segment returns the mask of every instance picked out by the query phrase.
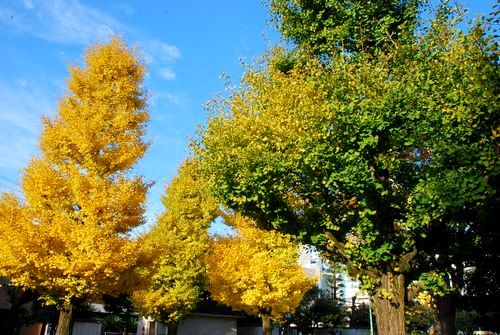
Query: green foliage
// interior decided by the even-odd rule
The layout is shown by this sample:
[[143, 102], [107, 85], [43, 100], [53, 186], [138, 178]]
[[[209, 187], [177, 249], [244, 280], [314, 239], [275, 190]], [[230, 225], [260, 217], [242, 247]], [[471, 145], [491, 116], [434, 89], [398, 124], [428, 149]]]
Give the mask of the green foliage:
[[202, 178], [198, 175], [196, 166], [193, 161], [186, 161], [179, 169], [178, 174], [167, 187], [167, 194], [162, 198], [166, 210], [158, 219], [157, 223], [148, 234], [143, 237], [141, 246], [144, 257], [142, 266], [138, 269], [141, 283], [131, 297], [135, 307], [144, 315], [169, 322], [175, 322], [195, 308], [205, 287], [206, 281], [206, 256], [209, 248], [208, 231], [210, 224], [215, 217], [216, 205], [209, 196], [207, 188]]
[[313, 286], [303, 297], [301, 302], [291, 317], [290, 322], [296, 324], [299, 331], [303, 334], [313, 333], [315, 328], [320, 324], [328, 325], [330, 327], [341, 327], [346, 325], [347, 319], [347, 308], [339, 300], [330, 298], [316, 286]]
[[[445, 231], [466, 230], [471, 227], [469, 217], [480, 218], [498, 204], [497, 182], [500, 171], [498, 150], [499, 128], [498, 46], [480, 23], [464, 33], [454, 28], [455, 20], [446, 14], [431, 22], [421, 35], [395, 40], [381, 48], [355, 50], [356, 54], [333, 53], [322, 60], [298, 53], [295, 67], [284, 70], [277, 65], [289, 56], [279, 49], [271, 52], [245, 74], [240, 87], [230, 91], [226, 100], [214, 101], [210, 106], [213, 114], [193, 148], [201, 162], [204, 174], [211, 180], [213, 194], [225, 205], [255, 219], [263, 227], [287, 232], [316, 247], [331, 257], [347, 263], [350, 272], [358, 276], [372, 294], [378, 291], [382, 274], [408, 273], [419, 250], [431, 251], [439, 240], [433, 238], [430, 249], [425, 246], [431, 229], [446, 227]], [[311, 15], [307, 10], [297, 7], [299, 15]], [[390, 292], [377, 292], [388, 299], [395, 296]], [[451, 266], [450, 258], [442, 257], [443, 262]], [[293, 3], [274, 1], [274, 6]], [[291, 29], [283, 19], [282, 29]]]
[[[111, 314], [107, 315], [101, 317], [95, 318], [102, 323], [102, 332], [108, 332], [123, 333], [126, 326], [127, 322], [124, 316], [120, 315]], [[128, 328], [128, 332], [134, 332], [137, 328], [137, 317], [130, 317]]]
[[430, 292], [432, 296], [436, 297], [437, 296], [441, 296], [452, 293], [453, 291], [449, 284], [449, 278], [447, 273], [428, 272], [424, 272], [420, 277], [421, 282], [422, 281], [424, 290]]
[[475, 311], [458, 310], [456, 318], [457, 329], [465, 335], [472, 335], [474, 331], [478, 328], [479, 314]]
[[345, 266], [339, 263], [330, 263], [328, 269], [326, 273], [327, 290], [328, 290], [332, 299], [341, 300], [345, 299], [344, 292], [343, 288], [345, 288], [345, 284], [343, 282], [343, 276], [347, 274], [346, 271]]
[[428, 306], [421, 304], [417, 302], [412, 302], [414, 303], [410, 303], [406, 311], [406, 318], [407, 328], [409, 332], [422, 333], [427, 333], [427, 332], [435, 322], [435, 310]]
[[[370, 328], [370, 315], [369, 306], [364, 303], [359, 304], [361, 305], [354, 306], [354, 309], [351, 308], [351, 311], [349, 317], [349, 328], [363, 328], [365, 329]], [[375, 316], [376, 315], [372, 315], [374, 323], [375, 321], [376, 323]]]
[[424, 1], [420, 0], [390, 0], [374, 1], [352, 0], [347, 1], [331, 0], [270, 0], [270, 12], [272, 13], [274, 22], [285, 38], [289, 39], [304, 48], [310, 49], [317, 54], [331, 54], [337, 51], [357, 52], [363, 50], [374, 51], [378, 49], [386, 49], [388, 44], [394, 43], [394, 41], [409, 38], [416, 26], [418, 12]]

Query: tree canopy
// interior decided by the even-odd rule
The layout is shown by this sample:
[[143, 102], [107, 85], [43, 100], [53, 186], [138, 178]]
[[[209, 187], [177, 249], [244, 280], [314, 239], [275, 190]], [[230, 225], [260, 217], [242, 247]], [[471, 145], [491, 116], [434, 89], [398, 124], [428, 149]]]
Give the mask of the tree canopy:
[[132, 297], [135, 305], [144, 315], [152, 316], [159, 320], [164, 320], [172, 325], [195, 308], [206, 285], [206, 255], [209, 248], [208, 229], [213, 219], [217, 208], [216, 204], [210, 196], [203, 180], [198, 176], [194, 162], [186, 161], [179, 169], [178, 173], [167, 187], [163, 202], [166, 211], [159, 217], [156, 226], [141, 239], [141, 248], [145, 257], [144, 263], [139, 269], [139, 275], [142, 280], [142, 286], [134, 292]]
[[133, 176], [130, 171], [149, 145], [143, 139], [148, 115], [146, 107], [146, 95], [141, 86], [145, 71], [140, 59], [118, 38], [114, 38], [108, 43], [95, 45], [87, 50], [83, 66], [70, 66], [69, 90], [60, 100], [56, 116], [42, 119], [44, 127], [40, 139], [40, 154], [32, 158], [23, 175], [23, 200], [4, 193], [0, 200], [0, 274], [8, 278], [16, 285], [37, 290], [48, 301], [64, 303], [70, 313], [72, 301], [77, 298], [98, 296], [104, 293], [117, 293], [124, 289], [131, 269], [137, 261], [137, 243], [129, 237], [130, 230], [142, 224], [145, 198], [148, 186], [140, 176]]
[[268, 231], [257, 228], [254, 222], [236, 214], [229, 222], [236, 227], [236, 236], [219, 236], [213, 241], [208, 258], [209, 290], [213, 298], [233, 308], [262, 318], [265, 335], [270, 334], [271, 320], [281, 321], [286, 313], [292, 313], [299, 304], [304, 293], [313, 285], [313, 281], [306, 276], [298, 263], [299, 249], [298, 244], [292, 241], [290, 237], [275, 231]]
[[290, 318], [289, 322], [296, 324], [298, 330], [303, 334], [310, 334], [314, 333], [314, 329], [321, 325], [327, 326], [333, 328], [343, 327], [347, 325], [347, 317], [348, 315], [347, 308], [342, 301], [331, 297], [316, 286], [313, 286], [310, 290], [305, 293], [299, 305]]
[[247, 69], [240, 86], [230, 91], [227, 99], [216, 100], [209, 106], [213, 113], [194, 146], [194, 151], [200, 157], [205, 175], [212, 179], [213, 193], [223, 204], [252, 218], [260, 225], [292, 234], [345, 263], [373, 295], [375, 312], [386, 317], [378, 320], [379, 334], [404, 334], [404, 306], [405, 276], [418, 249], [420, 240], [425, 241], [429, 228], [444, 222], [467, 223], [458, 219], [464, 208], [480, 212], [487, 208], [497, 192], [494, 181], [498, 178], [498, 47], [480, 24], [466, 33], [457, 30], [445, 14], [430, 23], [423, 33], [394, 43], [383, 50], [332, 54], [327, 60], [298, 54], [297, 65], [284, 72], [279, 63], [286, 54], [278, 49], [271, 52], [259, 63]]
[[333, 0], [270, 0], [269, 5], [273, 19], [278, 29], [285, 38], [294, 42], [301, 47], [308, 49], [317, 54], [329, 55], [336, 52], [349, 52], [368, 51], [373, 52], [378, 49], [385, 49], [386, 45], [398, 40], [410, 38], [417, 25], [419, 11], [425, 2], [421, 0], [390, 0], [374, 1], [352, 0], [345, 1]]

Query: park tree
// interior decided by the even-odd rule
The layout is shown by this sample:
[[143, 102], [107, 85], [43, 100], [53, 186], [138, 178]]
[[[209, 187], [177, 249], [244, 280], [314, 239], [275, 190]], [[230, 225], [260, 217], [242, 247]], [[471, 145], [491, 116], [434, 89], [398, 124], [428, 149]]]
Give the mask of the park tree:
[[377, 50], [384, 49], [395, 41], [411, 38], [417, 25], [419, 11], [423, 9], [424, 0], [383, 0], [375, 1], [353, 0], [269, 0], [269, 8], [272, 15], [272, 20], [285, 39], [293, 42], [301, 48], [309, 50], [318, 55], [330, 55], [336, 52], [373, 52]]
[[288, 321], [295, 324], [300, 332], [305, 335], [314, 333], [314, 329], [322, 324], [329, 327], [334, 328], [342, 327], [347, 325], [348, 315], [347, 307], [342, 301], [332, 297], [331, 295], [323, 291], [316, 285], [305, 293], [300, 303]]
[[6, 277], [16, 286], [36, 290], [46, 302], [56, 303], [61, 307], [57, 334], [66, 335], [70, 333], [72, 305], [76, 299], [98, 297], [105, 293], [116, 294], [125, 289], [130, 279], [129, 275], [137, 260], [137, 242], [131, 238], [129, 232], [143, 223], [144, 205], [148, 184], [130, 171], [143, 155], [148, 145], [143, 139], [148, 118], [145, 93], [141, 86], [145, 69], [135, 50], [128, 48], [120, 38], [112, 38], [109, 43], [97, 44], [86, 51], [83, 66], [71, 66], [67, 92], [59, 101], [57, 112], [53, 117], [44, 117], [39, 154], [33, 157], [24, 171], [22, 182], [22, 199], [10, 194], [3, 194], [0, 199], [0, 275]]
[[372, 295], [379, 334], [405, 334], [405, 293], [410, 269], [431, 228], [444, 224], [460, 224], [459, 214], [463, 209], [485, 214], [497, 198], [496, 181], [498, 177], [498, 47], [480, 24], [464, 34], [455, 28], [453, 20], [446, 15], [439, 15], [418, 35], [398, 41], [377, 50], [335, 53], [326, 58], [311, 57], [306, 53], [297, 53], [295, 66], [283, 70], [282, 61], [288, 54], [278, 49], [271, 51], [257, 64], [247, 69], [240, 86], [230, 90], [228, 95], [209, 104], [212, 115], [193, 146], [206, 176], [212, 180], [212, 193], [224, 205], [254, 219], [260, 226], [289, 233], [316, 247], [329, 257], [346, 264], [350, 273], [360, 279], [365, 289]]
[[209, 291], [214, 299], [227, 305], [236, 310], [244, 311], [250, 315], [258, 316], [262, 319], [264, 335], [270, 335], [272, 331], [272, 321], [281, 322], [286, 313], [292, 313], [299, 304], [304, 293], [313, 285], [313, 281], [306, 276], [298, 263], [299, 247], [290, 237], [275, 231], [268, 231], [257, 228], [254, 222], [238, 214], [227, 214], [223, 216], [227, 223], [235, 227], [236, 232], [235, 236], [217, 236], [213, 241], [208, 258], [209, 284]]
[[162, 200], [166, 210], [159, 216], [157, 223], [150, 231], [141, 238], [141, 248], [143, 256], [142, 263], [138, 270], [141, 285], [135, 291], [132, 296], [134, 304], [141, 314], [151, 316], [158, 320], [164, 320], [168, 325], [170, 334], [175, 333], [177, 321], [195, 308], [206, 286], [206, 256], [209, 247], [208, 232], [211, 223], [215, 217], [217, 206], [209, 194], [206, 184], [198, 174], [195, 162], [187, 160], [179, 169], [178, 173], [166, 188], [166, 194]]

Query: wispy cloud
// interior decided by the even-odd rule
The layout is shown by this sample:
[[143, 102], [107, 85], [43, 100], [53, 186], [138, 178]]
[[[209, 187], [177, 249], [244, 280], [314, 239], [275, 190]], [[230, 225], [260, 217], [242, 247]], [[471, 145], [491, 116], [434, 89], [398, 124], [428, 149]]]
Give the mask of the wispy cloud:
[[176, 94], [167, 92], [155, 91], [150, 99], [150, 102], [153, 107], [155, 107], [158, 105], [181, 105], [185, 104], [188, 99], [188, 97], [184, 94], [180, 93]]
[[128, 15], [133, 15], [135, 13], [135, 9], [132, 7], [126, 4], [118, 4], [117, 7], [119, 9], [124, 13]]
[[153, 39], [144, 43], [144, 53], [147, 61], [153, 64], [156, 63], [168, 62], [172, 62], [177, 60], [181, 58], [181, 53], [178, 47], [168, 44], [157, 39]]
[[33, 9], [34, 7], [34, 5], [32, 1], [30, 0], [23, 0], [23, 2], [24, 6], [28, 9]]
[[182, 57], [181, 53], [178, 47], [161, 41], [157, 39], [153, 39], [145, 42], [142, 47], [143, 49], [143, 56], [145, 60], [149, 65], [152, 73], [155, 73], [165, 80], [172, 80], [176, 79], [176, 74], [170, 65]]
[[166, 80], [175, 80], [176, 78], [176, 74], [172, 69], [168, 68], [163, 68], [159, 70], [159, 73], [162, 78]]
[[35, 2], [31, 0], [24, 0], [21, 4], [17, 2], [12, 2], [8, 5], [4, 4], [0, 6], [0, 24], [8, 27], [19, 33], [35, 36], [51, 42], [78, 44], [87, 44], [95, 42], [97, 40], [104, 40], [111, 35], [124, 32], [125, 27], [118, 22], [114, 17], [93, 8], [80, 3], [78, 0], [45, 0]]
[[25, 78], [17, 79], [18, 85], [13, 85], [4, 81], [0, 81], [0, 135], [0, 167], [11, 169], [17, 171], [25, 166], [29, 159], [37, 150], [37, 140], [41, 127], [41, 116], [53, 114], [55, 107], [55, 99], [51, 99], [51, 94], [39, 88], [30, 86]]

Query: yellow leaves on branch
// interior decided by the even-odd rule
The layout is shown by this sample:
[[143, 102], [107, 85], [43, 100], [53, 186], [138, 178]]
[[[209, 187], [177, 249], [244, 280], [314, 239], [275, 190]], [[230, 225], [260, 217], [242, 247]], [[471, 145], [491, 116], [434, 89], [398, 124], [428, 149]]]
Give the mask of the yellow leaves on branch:
[[108, 44], [95, 46], [87, 51], [85, 58], [86, 67], [82, 68], [74, 66], [70, 68], [71, 76], [68, 80], [69, 93], [60, 100], [57, 117], [52, 120], [44, 118], [44, 130], [40, 142], [42, 150], [48, 159], [53, 162], [62, 163], [69, 160], [82, 169], [102, 175], [109, 175], [132, 167], [144, 153], [147, 147], [141, 138], [145, 130], [144, 124], [149, 118], [146, 108], [146, 96], [140, 87], [145, 73], [144, 65], [120, 39], [115, 38]]
[[141, 85], [145, 70], [139, 58], [118, 38], [113, 38], [109, 43], [94, 45], [86, 53], [83, 67], [70, 67], [69, 92], [60, 100], [57, 113], [52, 119], [46, 118], [40, 140], [41, 154], [31, 160], [24, 173], [22, 187], [25, 201], [4, 194], [0, 200], [0, 275], [9, 278], [14, 284], [39, 290], [48, 299], [69, 301], [73, 298], [97, 296], [103, 293], [113, 293], [123, 289], [129, 273], [137, 261], [137, 244], [126, 233], [143, 222], [145, 196], [149, 185], [139, 177], [130, 177], [128, 171], [144, 153], [148, 145], [142, 138], [147, 120], [146, 97]]
[[179, 169], [178, 174], [167, 188], [167, 194], [162, 198], [166, 210], [159, 218], [157, 224], [142, 240], [141, 247], [145, 256], [145, 264], [140, 270], [140, 276], [142, 280], [142, 287], [134, 292], [132, 297], [135, 305], [141, 313], [166, 321], [176, 321], [195, 308], [205, 287], [206, 277], [206, 256], [209, 247], [208, 238], [208, 229], [215, 216], [216, 204], [209, 195], [205, 182], [198, 176], [194, 162], [187, 161]]
[[252, 315], [269, 316], [276, 320], [280, 320], [285, 314], [293, 312], [298, 305], [304, 293], [313, 285], [313, 281], [307, 278], [298, 264], [299, 246], [291, 240], [289, 236], [273, 231], [267, 231], [256, 228], [253, 222], [236, 214], [236, 219], [231, 222], [236, 225], [237, 236], [219, 236], [214, 241], [208, 259], [209, 281], [209, 289], [214, 299], [230, 306], [235, 309], [244, 311]]

